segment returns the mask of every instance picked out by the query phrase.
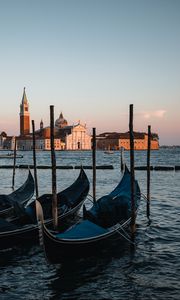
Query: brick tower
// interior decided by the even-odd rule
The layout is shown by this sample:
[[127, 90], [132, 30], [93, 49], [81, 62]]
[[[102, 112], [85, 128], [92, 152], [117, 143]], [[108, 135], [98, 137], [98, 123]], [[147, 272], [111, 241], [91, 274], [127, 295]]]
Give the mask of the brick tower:
[[29, 134], [30, 132], [30, 121], [29, 106], [26, 95], [25, 91], [25, 87], [23, 93], [22, 101], [20, 105], [20, 136], [24, 136]]

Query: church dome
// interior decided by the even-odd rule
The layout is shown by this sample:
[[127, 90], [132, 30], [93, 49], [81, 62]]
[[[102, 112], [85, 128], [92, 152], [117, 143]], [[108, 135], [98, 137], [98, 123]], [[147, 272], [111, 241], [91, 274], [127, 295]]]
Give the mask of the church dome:
[[55, 126], [59, 128], [62, 128], [68, 125], [68, 123], [66, 119], [64, 119], [62, 112], [61, 112], [58, 119], [55, 121]]

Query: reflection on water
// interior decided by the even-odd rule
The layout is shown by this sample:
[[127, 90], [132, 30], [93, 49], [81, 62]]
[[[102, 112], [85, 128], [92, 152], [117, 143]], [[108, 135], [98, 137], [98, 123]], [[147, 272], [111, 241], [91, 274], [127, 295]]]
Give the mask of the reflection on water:
[[[136, 246], [133, 252], [128, 242], [124, 242], [122, 247], [120, 243], [107, 252], [103, 252], [98, 256], [56, 266], [48, 264], [40, 247], [36, 245], [13, 249], [0, 252], [0, 299], [119, 299], [169, 299], [179, 299], [180, 289], [180, 217], [180, 196], [179, 192], [180, 172], [171, 171], [167, 172], [152, 171], [151, 176], [151, 223], [149, 227], [146, 217], [146, 202], [142, 200], [137, 219]], [[116, 185], [121, 177], [120, 168], [120, 156], [117, 151], [112, 155], [106, 155], [98, 150], [97, 155], [97, 165], [110, 164], [114, 165], [114, 170], [97, 170], [97, 197], [110, 192]], [[180, 149], [164, 149], [151, 152], [151, 165], [180, 165]], [[91, 152], [86, 152], [57, 152], [57, 165], [91, 165]], [[57, 170], [58, 190], [65, 188], [74, 181], [80, 170], [72, 170]], [[38, 177], [40, 194], [51, 191], [51, 170], [38, 169]], [[0, 169], [0, 193], [11, 193], [12, 169]], [[142, 192], [146, 194], [146, 171], [136, 171], [136, 177], [139, 181]], [[27, 169], [16, 169], [16, 188], [24, 182], [27, 175]], [[50, 152], [37, 152], [38, 164], [50, 164]], [[146, 152], [139, 151], [135, 153], [136, 165], [146, 165]], [[17, 163], [32, 164], [32, 154], [28, 152], [23, 152], [24, 158]], [[86, 170], [87, 174], [92, 184], [92, 170]], [[125, 151], [125, 160], [129, 166], [129, 153]], [[91, 202], [87, 201], [85, 205], [90, 206]], [[10, 162], [0, 162], [1, 164]], [[92, 195], [92, 185], [90, 192]]]

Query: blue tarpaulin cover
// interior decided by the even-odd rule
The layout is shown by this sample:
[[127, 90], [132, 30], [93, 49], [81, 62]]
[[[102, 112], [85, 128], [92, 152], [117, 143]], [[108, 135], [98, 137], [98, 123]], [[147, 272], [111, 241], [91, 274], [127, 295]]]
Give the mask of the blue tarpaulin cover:
[[56, 237], [64, 239], [77, 239], [93, 237], [103, 234], [108, 232], [108, 230], [101, 227], [93, 223], [88, 220], [85, 220], [80, 223], [66, 231], [66, 232], [59, 234], [56, 235]]
[[[86, 218], [99, 225], [106, 228], [112, 226], [116, 224], [122, 220], [130, 218], [131, 214], [131, 188], [130, 190], [131, 183], [131, 179], [129, 171], [126, 170], [126, 176], [123, 176], [122, 180], [121, 181], [115, 189], [108, 195], [102, 197], [94, 204], [90, 210], [86, 211]], [[136, 180], [135, 183], [135, 195], [141, 194], [140, 193], [139, 187]], [[138, 198], [135, 198], [135, 208], [137, 208], [138, 204]]]

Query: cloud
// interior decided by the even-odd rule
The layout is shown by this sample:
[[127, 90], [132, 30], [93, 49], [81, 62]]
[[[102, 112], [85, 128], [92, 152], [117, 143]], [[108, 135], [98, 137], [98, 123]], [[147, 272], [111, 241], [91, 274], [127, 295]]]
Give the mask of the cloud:
[[155, 110], [157, 111], [147, 112], [142, 112], [142, 116], [146, 119], [150, 119], [151, 117], [162, 118], [163, 118], [166, 112], [166, 110]]
[[166, 110], [158, 110], [154, 112], [154, 116], [155, 116], [159, 118], [163, 118], [165, 113], [166, 113]]
[[151, 115], [148, 113], [144, 113], [143, 116], [145, 119], [149, 119]]
[[[139, 116], [145, 119], [149, 119], [153, 117], [156, 118], [163, 118], [165, 114], [167, 111], [162, 109], [161, 110], [151, 111], [147, 112], [149, 111], [145, 111], [137, 112], [135, 110], [134, 114], [135, 116]], [[129, 113], [127, 112], [125, 113], [121, 112], [123, 113], [118, 113], [118, 116], [122, 116], [125, 117], [129, 116]]]

